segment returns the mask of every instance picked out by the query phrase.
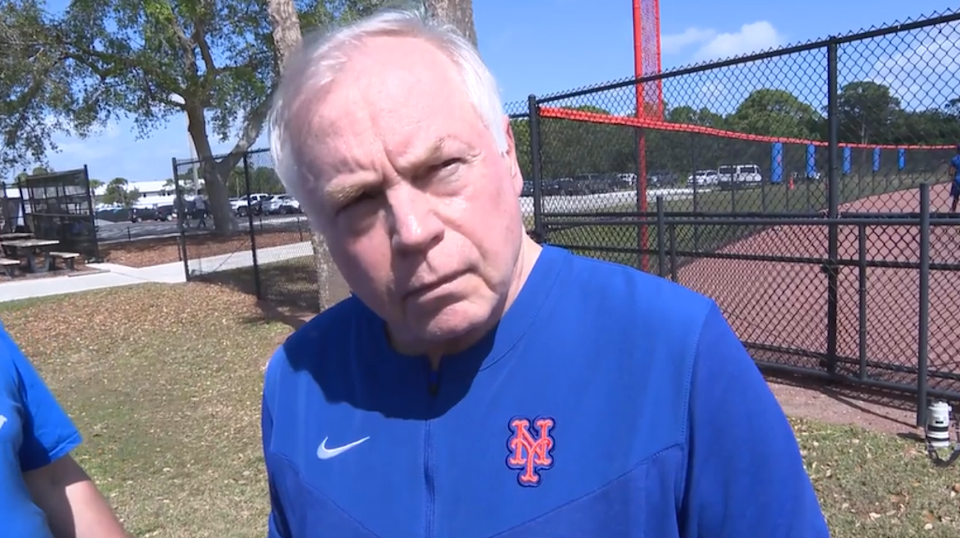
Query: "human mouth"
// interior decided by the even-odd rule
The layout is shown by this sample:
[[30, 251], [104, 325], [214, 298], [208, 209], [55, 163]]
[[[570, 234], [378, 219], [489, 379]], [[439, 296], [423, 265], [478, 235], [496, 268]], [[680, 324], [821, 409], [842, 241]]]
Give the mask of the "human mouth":
[[461, 275], [458, 273], [449, 276], [431, 281], [427, 283], [415, 285], [408, 290], [404, 295], [404, 300], [417, 299], [421, 299], [430, 295], [442, 288], [458, 279]]

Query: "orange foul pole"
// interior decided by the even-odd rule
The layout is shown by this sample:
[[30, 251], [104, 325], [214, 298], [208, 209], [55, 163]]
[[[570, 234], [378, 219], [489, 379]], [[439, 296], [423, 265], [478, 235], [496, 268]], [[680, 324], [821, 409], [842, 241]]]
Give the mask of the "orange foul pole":
[[[642, 129], [638, 129], [637, 144], [637, 209], [642, 214], [647, 213], [647, 175], [645, 155], [646, 151], [645, 136]], [[635, 77], [640, 79], [644, 74], [643, 41], [643, 34], [641, 8], [641, 0], [633, 0], [633, 26]], [[639, 260], [640, 270], [648, 271], [647, 254], [643, 251], [649, 247], [647, 225], [642, 223], [638, 225], [638, 238]], [[636, 118], [641, 120], [645, 113], [643, 84], [639, 83], [635, 85]], [[641, 219], [646, 217], [641, 215]]]
[[[633, 25], [635, 78], [639, 78], [661, 72], [659, 0], [633, 0]], [[659, 122], [663, 120], [663, 107], [662, 84], [660, 80], [635, 84], [636, 117], [639, 121], [652, 119]], [[637, 128], [637, 209], [642, 213], [648, 212], [646, 143], [643, 128]], [[642, 250], [649, 248], [647, 225], [640, 223], [638, 227], [638, 247]], [[641, 270], [648, 271], [647, 255], [641, 252], [639, 261]], [[654, 95], [645, 95], [645, 90], [650, 90]]]

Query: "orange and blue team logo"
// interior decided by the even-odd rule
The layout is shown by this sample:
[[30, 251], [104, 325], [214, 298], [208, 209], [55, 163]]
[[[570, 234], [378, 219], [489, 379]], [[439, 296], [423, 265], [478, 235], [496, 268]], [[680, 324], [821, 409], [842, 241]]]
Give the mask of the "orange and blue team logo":
[[507, 443], [508, 453], [506, 463], [509, 468], [518, 471], [518, 482], [521, 486], [532, 487], [540, 485], [542, 477], [540, 473], [553, 467], [553, 452], [555, 441], [551, 433], [555, 425], [554, 419], [547, 417], [538, 417], [533, 420], [518, 417], [513, 419], [509, 422], [510, 436]]

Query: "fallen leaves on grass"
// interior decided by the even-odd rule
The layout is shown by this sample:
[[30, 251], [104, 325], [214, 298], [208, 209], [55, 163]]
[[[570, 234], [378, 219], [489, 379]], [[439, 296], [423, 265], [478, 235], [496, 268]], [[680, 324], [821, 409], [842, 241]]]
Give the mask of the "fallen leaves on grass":
[[252, 298], [223, 288], [201, 284], [180, 285], [144, 285], [1, 305], [4, 323], [36, 365], [86, 437], [77, 457], [106, 492], [130, 532], [137, 536], [210, 537], [251, 537], [264, 535], [267, 502], [259, 440], [259, 397], [262, 384], [262, 365], [291, 330], [287, 325], [265, 320]]
[[[86, 437], [77, 457], [94, 476], [134, 535], [176, 537], [263, 537], [267, 503], [259, 441], [259, 404], [263, 363], [291, 330], [287, 325], [266, 320], [251, 297], [226, 288], [202, 284], [172, 285], [156, 284], [0, 304], [4, 323], [39, 369]], [[953, 537], [960, 535], [960, 476], [955, 468], [937, 469], [926, 459], [922, 445], [887, 434], [805, 420], [791, 420], [834, 538]]]
[[872, 432], [851, 426], [841, 426], [794, 419], [792, 423], [803, 452], [807, 470], [814, 484], [830, 525], [834, 538], [885, 538], [917, 536], [954, 537], [960, 535], [960, 480], [956, 468], [938, 469], [927, 459], [924, 446], [920, 443], [888, 434]]

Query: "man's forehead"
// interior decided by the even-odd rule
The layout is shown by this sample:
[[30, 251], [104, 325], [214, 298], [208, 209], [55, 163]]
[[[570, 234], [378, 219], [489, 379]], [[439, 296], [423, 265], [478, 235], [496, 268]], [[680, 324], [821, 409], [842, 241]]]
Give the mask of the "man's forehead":
[[[344, 152], [353, 153], [360, 149], [356, 145], [384, 145], [387, 152], [396, 154], [432, 152], [441, 140], [466, 139], [460, 131], [479, 120], [452, 62], [428, 43], [408, 38], [377, 38], [348, 55], [347, 66], [303, 114], [294, 119], [301, 123], [301, 142], [311, 147], [307, 159], [328, 166]], [[416, 59], [410, 54], [425, 54]]]
[[[346, 62], [338, 76], [332, 82], [327, 92], [327, 98], [331, 101], [330, 106], [322, 106], [320, 111], [326, 114], [337, 114], [339, 106], [359, 107], [383, 115], [400, 115], [405, 112], [421, 115], [432, 110], [438, 111], [453, 106], [461, 107], [468, 98], [454, 63], [431, 44], [418, 39], [395, 37], [377, 37], [359, 45], [348, 54]], [[419, 110], [426, 106], [429, 110]]]

